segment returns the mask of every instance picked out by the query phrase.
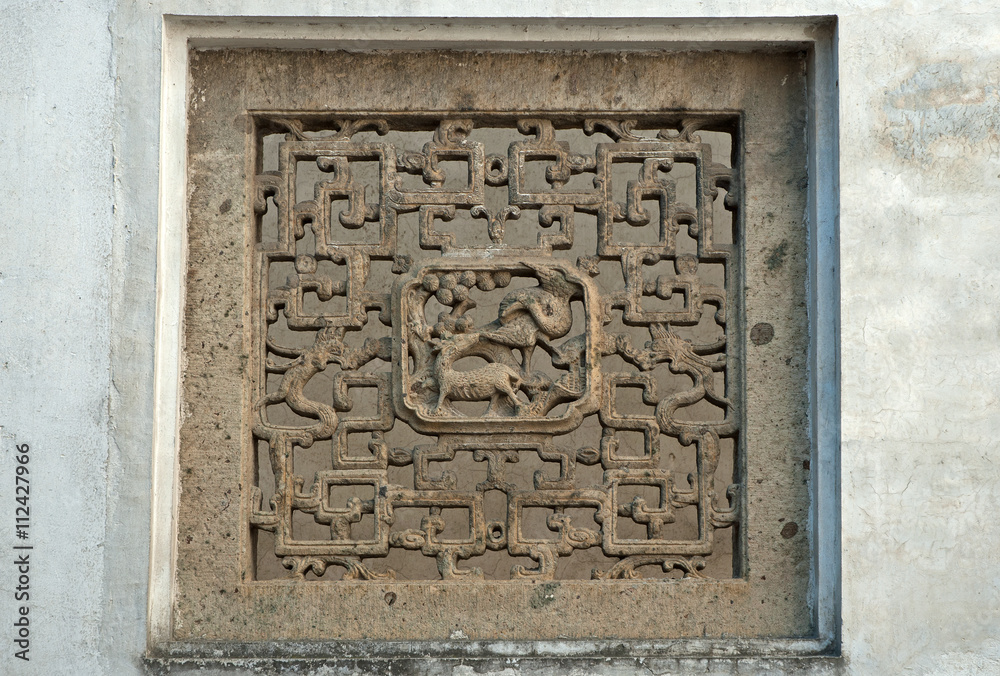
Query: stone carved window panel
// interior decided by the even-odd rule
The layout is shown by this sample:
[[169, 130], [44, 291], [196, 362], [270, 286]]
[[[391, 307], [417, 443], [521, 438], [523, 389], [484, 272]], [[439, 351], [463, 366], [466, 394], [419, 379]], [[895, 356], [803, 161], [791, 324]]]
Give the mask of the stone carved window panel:
[[192, 54], [187, 342], [175, 633], [184, 638], [426, 639], [459, 636], [482, 639], [658, 638], [809, 635], [809, 508], [806, 379], [803, 79], [801, 55], [304, 53], [224, 50]]
[[[602, 579], [733, 574], [731, 532], [739, 520], [739, 486], [734, 474], [739, 412], [726, 327], [733, 246], [731, 213], [716, 236], [715, 216], [737, 209], [731, 160], [733, 116], [600, 118], [581, 116], [575, 119], [514, 117], [482, 120], [409, 116], [389, 118], [263, 117], [257, 120], [260, 153], [270, 130], [285, 130], [272, 150], [278, 168], [256, 175], [260, 225], [257, 317], [257, 417], [259, 509], [250, 517], [258, 532], [258, 575], [288, 575], [321, 579], [555, 579], [568, 576]], [[712, 137], [724, 143], [722, 162], [713, 161]]]

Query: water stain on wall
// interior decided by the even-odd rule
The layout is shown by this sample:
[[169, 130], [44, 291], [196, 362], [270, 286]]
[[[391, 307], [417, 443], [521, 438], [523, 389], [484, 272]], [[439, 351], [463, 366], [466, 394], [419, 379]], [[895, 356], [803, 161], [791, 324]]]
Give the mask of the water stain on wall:
[[897, 155], [904, 159], [926, 164], [937, 159], [970, 153], [1000, 153], [1000, 79], [970, 72], [961, 63], [939, 62], [920, 67], [896, 88], [887, 92], [883, 107], [887, 120], [888, 139]]

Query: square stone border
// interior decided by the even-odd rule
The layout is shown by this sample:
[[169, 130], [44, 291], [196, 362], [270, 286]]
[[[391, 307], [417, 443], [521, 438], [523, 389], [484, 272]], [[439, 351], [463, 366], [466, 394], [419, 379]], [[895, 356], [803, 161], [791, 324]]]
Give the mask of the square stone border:
[[[201, 664], [207, 659], [221, 668], [238, 667], [243, 659], [348, 660], [392, 664], [433, 657], [443, 660], [478, 660], [553, 659], [570, 669], [612, 660], [626, 669], [638, 659], [733, 658], [833, 657], [840, 653], [840, 428], [837, 47], [835, 17], [744, 19], [623, 20], [523, 19], [391, 19], [198, 17], [164, 15], [163, 20], [157, 286], [153, 479], [147, 657], [154, 663]], [[815, 555], [810, 575], [811, 603], [818, 634], [813, 638], [640, 641], [545, 641], [395, 642], [341, 641], [270, 643], [182, 643], [171, 640], [171, 612], [175, 557], [180, 389], [186, 240], [186, 97], [189, 48], [262, 47], [285, 49], [423, 49], [536, 50], [583, 49], [607, 51], [651, 50], [806, 51], [808, 55], [808, 160], [810, 382], [809, 388], [814, 458], [811, 470], [812, 512], [809, 524]]]

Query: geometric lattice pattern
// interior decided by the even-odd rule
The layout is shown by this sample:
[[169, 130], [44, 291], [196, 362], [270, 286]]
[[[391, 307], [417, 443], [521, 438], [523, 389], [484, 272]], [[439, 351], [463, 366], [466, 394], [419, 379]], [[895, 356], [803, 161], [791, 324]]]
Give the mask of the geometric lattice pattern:
[[586, 116], [439, 118], [416, 114], [371, 118], [272, 117], [261, 121], [254, 189], [258, 236], [250, 274], [254, 288], [253, 431], [259, 455], [251, 525], [257, 535], [257, 561], [278, 560], [294, 577], [333, 579], [443, 579], [699, 577], [728, 568], [710, 566], [714, 557], [732, 557], [732, 527], [740, 523], [740, 388], [734, 328], [740, 276], [737, 239], [730, 224], [739, 193], [732, 153], [715, 141], [733, 141], [725, 117], [604, 119]]

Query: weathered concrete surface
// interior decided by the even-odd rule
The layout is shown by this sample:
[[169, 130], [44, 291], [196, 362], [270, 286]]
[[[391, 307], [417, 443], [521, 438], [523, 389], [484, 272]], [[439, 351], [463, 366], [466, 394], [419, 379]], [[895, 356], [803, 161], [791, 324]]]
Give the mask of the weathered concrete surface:
[[[6, 132], [1, 157], [6, 216], [0, 253], [0, 408], [2, 476], [10, 477], [12, 444], [28, 442], [46, 455], [36, 469], [38, 555], [31, 664], [15, 664], [5, 651], [4, 670], [32, 674], [136, 674], [143, 645], [150, 457], [160, 30], [160, 13], [447, 16], [476, 11], [485, 16], [735, 16], [839, 14], [843, 425], [843, 661], [719, 664], [593, 665], [586, 673], [904, 673], [991, 674], [1000, 669], [1000, 542], [997, 437], [1000, 431], [997, 294], [1000, 245], [996, 203], [1000, 182], [998, 83], [1000, 79], [1000, 23], [995, 2], [974, 0], [948, 8], [930, 0], [879, 2], [737, 0], [706, 5], [652, 5], [641, 1], [492, 3], [474, 7], [456, 2], [360, 2], [334, 7], [318, 0], [289, 3], [172, 1], [166, 2], [7, 3], [0, 23], [5, 77], [0, 87]], [[11, 569], [0, 572], [3, 613], [10, 607]], [[363, 673], [380, 667], [363, 665], [315, 673]], [[517, 674], [517, 665], [493, 663], [491, 672]], [[0, 642], [9, 650], [10, 625], [4, 619]], [[8, 551], [12, 531], [5, 527], [0, 543]], [[450, 673], [470, 674], [475, 667], [462, 664]]]
[[[105, 590], [109, 510], [109, 468], [111, 375], [110, 261], [113, 226], [113, 156], [114, 92], [112, 42], [108, 27], [114, 1], [95, 0], [54, 7], [49, 3], [6, 3], [0, 22], [0, 57], [5, 75], [0, 83], [0, 108], [5, 127], [0, 138], [0, 201], [3, 205], [0, 245], [0, 496], [4, 526], [0, 531], [0, 615], [1, 672], [55, 673], [71, 659], [79, 672], [102, 673], [102, 625], [116, 610], [116, 604], [134, 602]], [[30, 565], [30, 664], [14, 658], [13, 629], [17, 577], [12, 548], [15, 542], [14, 445], [30, 445]], [[145, 567], [143, 547], [130, 551], [138, 574]], [[133, 474], [142, 483], [144, 468]]]
[[[1000, 429], [997, 289], [1000, 279], [996, 263], [1000, 242], [995, 207], [1000, 188], [1000, 56], [996, 21], [970, 15], [932, 16], [911, 5], [903, 11], [888, 8], [845, 19], [841, 29], [842, 254], [844, 602], [845, 651], [855, 663], [903, 673], [988, 673], [999, 669], [1000, 569], [997, 522], [997, 433]], [[861, 30], [860, 23], [885, 26], [880, 35]]]

